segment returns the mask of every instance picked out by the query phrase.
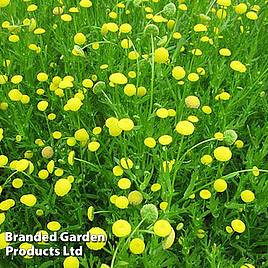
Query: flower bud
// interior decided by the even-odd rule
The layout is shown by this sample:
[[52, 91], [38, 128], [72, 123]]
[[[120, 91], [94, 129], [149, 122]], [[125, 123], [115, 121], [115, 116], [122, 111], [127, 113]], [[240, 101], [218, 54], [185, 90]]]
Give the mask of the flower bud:
[[143, 219], [148, 223], [153, 223], [157, 220], [158, 216], [158, 211], [156, 206], [152, 204], [147, 204], [143, 206], [140, 212], [141, 214], [142, 219]]
[[224, 142], [228, 145], [231, 145], [236, 141], [238, 137], [236, 132], [233, 130], [226, 130], [224, 133], [224, 140], [223, 138]]

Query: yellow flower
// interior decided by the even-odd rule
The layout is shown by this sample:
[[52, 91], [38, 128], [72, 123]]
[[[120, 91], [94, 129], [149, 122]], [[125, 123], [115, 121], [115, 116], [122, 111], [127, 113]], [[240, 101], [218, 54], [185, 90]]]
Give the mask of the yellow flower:
[[156, 115], [161, 118], [167, 118], [169, 114], [168, 115], [168, 110], [164, 108], [160, 108], [156, 111]]
[[124, 131], [130, 131], [134, 128], [134, 124], [132, 120], [128, 118], [122, 118], [124, 119], [120, 119], [118, 123], [119, 128], [120, 128]]
[[223, 56], [227, 56], [225, 57], [231, 56], [231, 51], [227, 48], [223, 48], [219, 50], [219, 54]]
[[78, 141], [82, 142], [86, 142], [89, 138], [89, 133], [88, 135], [87, 131], [83, 128], [78, 130], [75, 132], [74, 138]]
[[112, 228], [112, 232], [115, 236], [120, 237], [124, 237], [128, 236], [131, 232], [131, 225], [125, 220], [120, 219], [113, 223]]
[[95, 235], [98, 238], [97, 241], [91, 241], [86, 243], [87, 247], [92, 250], [98, 250], [102, 249], [105, 245], [106, 244], [107, 236], [106, 232], [101, 228], [97, 227], [94, 227], [90, 229], [89, 232], [91, 236]]
[[134, 190], [136, 191], [131, 191], [128, 196], [129, 203], [132, 205], [137, 205], [141, 204], [143, 200], [143, 196], [141, 192]]
[[131, 186], [131, 181], [127, 178], [121, 178], [118, 182], [118, 187], [121, 189], [126, 190], [124, 189], [129, 189]]
[[161, 188], [161, 184], [157, 183], [153, 183], [155, 184], [151, 185], [151, 190], [152, 192], [156, 192], [160, 190]]
[[246, 227], [244, 223], [240, 220], [238, 219], [236, 219], [231, 222], [231, 226], [235, 232], [242, 233], [245, 231]]
[[159, 47], [161, 48], [156, 49], [154, 53], [154, 61], [157, 63], [167, 63], [169, 59], [169, 53], [167, 49], [163, 47]]
[[201, 190], [199, 194], [202, 199], [206, 199], [205, 200], [210, 198], [211, 196], [211, 192], [209, 190], [205, 189], [204, 189], [202, 190]]
[[125, 169], [131, 169], [133, 167], [133, 163], [131, 159], [127, 158], [122, 158], [120, 161], [120, 165]]
[[152, 137], [148, 137], [146, 138], [145, 138], [144, 142], [145, 146], [149, 147], [150, 148], [154, 148], [156, 146], [156, 142], [154, 138]]
[[225, 180], [223, 179], [217, 179], [216, 181], [215, 179], [214, 186], [213, 184], [215, 190], [218, 192], [224, 192], [227, 188], [227, 184]]
[[246, 13], [246, 17], [250, 20], [257, 20], [258, 18], [258, 17], [257, 13], [253, 11], [250, 11]]
[[241, 195], [241, 199], [246, 203], [249, 203], [253, 201], [254, 201], [255, 197], [254, 193], [252, 191], [248, 190], [244, 190], [243, 192], [242, 190], [240, 197]]
[[40, 73], [38, 73], [37, 76], [37, 80], [41, 82], [44, 82], [48, 80], [48, 75], [46, 73], [42, 72]]
[[72, 98], [67, 101], [66, 108], [69, 110], [74, 111], [78, 111], [82, 105], [83, 104], [79, 98], [75, 97], [73, 98]]
[[39, 103], [38, 101], [37, 107], [39, 111], [45, 111], [46, 110], [48, 106], [48, 102], [46, 101], [40, 101]]
[[8, 157], [4, 155], [0, 155], [0, 167], [3, 167], [7, 165], [8, 161]]
[[121, 166], [115, 166], [112, 171], [114, 172], [112, 173], [116, 176], [121, 176], [123, 173], [124, 172]]
[[199, 108], [200, 104], [200, 101], [198, 97], [196, 96], [187, 96], [185, 99], [185, 104], [188, 108], [192, 108], [196, 109]]
[[211, 164], [213, 160], [211, 156], [209, 155], [203, 155], [201, 158], [201, 162], [203, 165], [207, 165]]
[[133, 84], [127, 84], [124, 88], [124, 93], [128, 96], [130, 97], [136, 95], [136, 86]]
[[94, 152], [98, 150], [100, 146], [100, 143], [96, 141], [93, 141], [89, 143], [88, 146], [89, 151]]
[[77, 257], [71, 256], [67, 256], [69, 257], [66, 257], [63, 263], [63, 267], [66, 268], [79, 268], [79, 261]]
[[214, 156], [218, 161], [222, 161], [223, 162], [228, 161], [230, 160], [232, 156], [232, 152], [231, 151], [228, 147], [222, 146], [218, 147], [214, 150]]
[[188, 80], [192, 82], [195, 82], [199, 80], [199, 75], [196, 73], [190, 73], [188, 76]]
[[127, 208], [129, 204], [129, 201], [127, 197], [123, 196], [118, 196], [115, 201], [115, 204], [118, 208], [123, 209]]
[[159, 220], [154, 223], [154, 227], [153, 228], [154, 232], [157, 236], [164, 237], [168, 236], [172, 230], [172, 228], [170, 224], [167, 220]]
[[64, 179], [63, 178], [58, 180], [57, 181], [54, 187], [54, 190], [57, 195], [61, 197], [67, 194], [71, 189], [71, 183], [68, 181], [70, 180]]
[[14, 89], [10, 90], [8, 94], [9, 98], [13, 101], [21, 101], [21, 100], [23, 96], [23, 94], [17, 89]]
[[217, 2], [219, 5], [227, 7], [231, 5], [231, 0], [217, 0]]
[[10, 1], [11, 0], [0, 0], [0, 8], [3, 8], [9, 5]]
[[131, 32], [132, 28], [132, 26], [130, 25], [131, 24], [125, 23], [121, 25], [119, 29], [120, 32], [123, 33], [127, 33]]
[[247, 9], [247, 5], [245, 3], [241, 3], [237, 5], [234, 7], [234, 9], [236, 13], [241, 15], [242, 14], [246, 13]]
[[122, 85], [123, 84], [127, 84], [128, 79], [127, 78], [124, 74], [120, 73], [114, 73], [110, 75], [109, 80], [114, 84], [118, 84]]
[[79, 3], [80, 6], [84, 8], [90, 8], [92, 6], [92, 2], [89, 0], [81, 0]]
[[173, 138], [169, 135], [164, 135], [160, 136], [158, 140], [160, 144], [166, 146], [164, 145], [168, 145], [172, 142]]
[[74, 40], [75, 44], [79, 45], [80, 46], [84, 44], [85, 42], [86, 44], [86, 38], [84, 34], [82, 33], [78, 33], [74, 36]]
[[230, 67], [235, 71], [242, 73], [246, 72], [247, 69], [246, 66], [239, 61], [233, 61], [230, 63]]
[[35, 205], [37, 200], [35, 196], [32, 194], [29, 194], [21, 196], [20, 201], [23, 204], [27, 206], [31, 207]]
[[177, 66], [175, 67], [174, 67], [172, 71], [172, 75], [176, 80], [180, 80], [184, 78], [186, 74], [186, 73], [183, 67], [181, 66]]
[[6, 236], [5, 232], [1, 233], [0, 234], [0, 250], [6, 248], [9, 244], [10, 243], [6, 241]]
[[179, 134], [187, 136], [192, 134], [193, 133], [195, 128], [194, 129], [194, 125], [190, 122], [185, 120], [184, 121], [180, 121], [176, 126], [176, 130]]
[[52, 221], [47, 224], [47, 228], [51, 231], [56, 231], [60, 230], [61, 226], [59, 222], [55, 221]]
[[145, 248], [145, 244], [143, 240], [139, 238], [136, 238], [132, 239], [129, 245], [129, 247], [130, 251], [134, 254], [142, 254], [144, 252]]
[[165, 238], [162, 244], [164, 250], [165, 249], [169, 249], [173, 244], [175, 240], [175, 235], [176, 237], [174, 229], [171, 226], [171, 231], [169, 235], [166, 237]]

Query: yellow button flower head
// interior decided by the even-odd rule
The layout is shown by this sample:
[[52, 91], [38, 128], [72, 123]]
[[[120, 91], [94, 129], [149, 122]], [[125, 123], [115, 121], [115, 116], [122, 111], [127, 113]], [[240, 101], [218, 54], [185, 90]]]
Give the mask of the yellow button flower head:
[[10, 90], [8, 94], [9, 98], [13, 101], [21, 101], [21, 100], [23, 96], [23, 94], [17, 89], [14, 89]]
[[132, 28], [132, 26], [130, 25], [131, 24], [125, 23], [121, 25], [119, 29], [120, 32], [123, 33], [127, 33], [131, 32]]
[[54, 187], [54, 190], [57, 195], [61, 197], [67, 194], [71, 189], [71, 184], [68, 179], [62, 179], [64, 178], [60, 179], [56, 182], [56, 183]]
[[205, 189], [204, 189], [202, 190], [201, 190], [199, 194], [202, 199], [206, 199], [205, 200], [210, 198], [211, 196], [211, 192], [209, 190]]
[[169, 53], [167, 49], [163, 47], [159, 47], [161, 48], [156, 49], [154, 53], [154, 61], [157, 63], [167, 63], [169, 59]]
[[227, 7], [231, 5], [231, 0], [217, 0], [217, 2], [219, 5]]
[[144, 142], [145, 146], [149, 147], [150, 148], [154, 148], [156, 146], [156, 142], [154, 138], [152, 137], [148, 137], [146, 138], [145, 138]]
[[5, 167], [3, 166], [7, 165], [8, 161], [8, 157], [4, 155], [0, 155], [0, 167]]
[[6, 248], [9, 244], [10, 243], [6, 241], [6, 233], [4, 232], [2, 233], [0, 233], [0, 250]]
[[120, 237], [124, 237], [128, 236], [131, 232], [131, 225], [125, 220], [120, 219], [113, 223], [112, 228], [112, 232], [115, 236]]
[[124, 171], [121, 166], [117, 166], [113, 167], [113, 171], [112, 169], [114, 175], [117, 176], [121, 176], [122, 175]]
[[176, 126], [176, 131], [180, 134], [186, 136], [191, 135], [194, 131], [194, 126], [191, 122], [184, 120], [182, 121], [180, 121]]
[[153, 183], [155, 184], [152, 184], [151, 189], [152, 192], [156, 192], [160, 190], [161, 188], [161, 184], [157, 183]]
[[196, 96], [187, 96], [185, 99], [185, 105], [189, 108], [191, 108], [198, 109], [200, 105], [200, 101], [198, 97]]
[[190, 73], [187, 78], [188, 78], [189, 81], [194, 82], [198, 81], [199, 79], [199, 75], [196, 73]]
[[60, 230], [61, 226], [62, 225], [58, 222], [56, 221], [52, 221], [47, 224], [47, 228], [51, 231], [56, 231]]
[[230, 160], [232, 156], [232, 152], [231, 151], [228, 147], [222, 146], [218, 147], [214, 150], [214, 156], [218, 161], [222, 161], [223, 162], [228, 161]]
[[137, 205], [141, 204], [143, 200], [143, 196], [141, 192], [135, 190], [135, 191], [130, 192], [128, 196], [129, 203], [132, 205]]
[[87, 131], [83, 128], [78, 130], [75, 133], [74, 138], [78, 141], [82, 142], [86, 142], [89, 138], [89, 135]]
[[0, 210], [5, 211], [6, 211], [15, 206], [15, 201], [12, 199], [8, 199], [3, 201], [0, 203]]
[[135, 95], [136, 93], [136, 86], [133, 84], [127, 84], [124, 88], [124, 93], [128, 96], [130, 97]]
[[45, 111], [46, 110], [48, 106], [48, 102], [46, 101], [40, 101], [39, 103], [38, 101], [37, 107], [39, 111]]
[[239, 61], [232, 61], [230, 64], [231, 69], [233, 69], [235, 71], [242, 73], [246, 72], [247, 69], [246, 66]]
[[100, 146], [100, 143], [96, 141], [93, 141], [89, 143], [88, 146], [89, 151], [94, 152], [98, 150]]
[[234, 9], [236, 13], [241, 15], [242, 14], [246, 13], [247, 9], [247, 5], [245, 3], [241, 3], [237, 5], [234, 7]]
[[110, 82], [112, 82], [114, 84], [127, 84], [128, 80], [126, 76], [124, 74], [120, 73], [114, 73], [112, 74], [111, 74], [109, 78]]
[[246, 203], [249, 203], [253, 201], [254, 201], [255, 197], [254, 193], [252, 191], [248, 190], [244, 190], [243, 192], [242, 190], [240, 197], [241, 195], [241, 199]]
[[122, 167], [125, 169], [131, 169], [133, 166], [133, 161], [131, 159], [127, 158], [121, 158], [120, 161], [121, 168]]
[[166, 237], [162, 243], [163, 249], [169, 249], [173, 244], [175, 240], [175, 237], [176, 235], [174, 230], [171, 226], [171, 231], [169, 235]]
[[203, 24], [196, 24], [194, 27], [194, 31], [197, 32], [206, 32], [207, 30], [207, 26]]
[[129, 201], [127, 197], [123, 196], [118, 196], [115, 201], [116, 208], [117, 207], [121, 209], [126, 209], [128, 207], [129, 203]]
[[21, 178], [17, 178], [12, 181], [12, 186], [17, 189], [21, 188], [23, 185], [23, 180], [19, 179]]
[[36, 197], [32, 194], [29, 194], [21, 196], [20, 201], [23, 204], [27, 206], [31, 207], [35, 205], [37, 201]]
[[242, 223], [244, 222], [238, 219], [236, 219], [231, 222], [231, 226], [235, 232], [242, 233], [245, 231], [246, 227], [244, 223]]
[[211, 156], [207, 154], [208, 155], [203, 155], [201, 158], [201, 162], [203, 165], [207, 165], [211, 164], [213, 160]]
[[48, 79], [48, 75], [46, 73], [42, 72], [40, 73], [38, 73], [37, 76], [37, 80], [41, 82], [47, 81]]
[[[95, 235], [95, 236], [99, 237], [98, 241], [91, 241], [86, 243], [87, 247], [92, 250], [100, 250], [105, 246], [107, 238], [107, 235], [105, 231], [101, 228], [97, 227], [94, 227], [90, 229], [89, 232], [91, 236]], [[103, 239], [100, 239], [101, 238]]]
[[84, 8], [90, 8], [92, 6], [92, 2], [89, 0], [81, 0], [79, 3], [80, 6]]
[[77, 257], [72, 256], [68, 256], [67, 259], [66, 257], [63, 263], [63, 267], [66, 268], [79, 268], [79, 261]]
[[217, 179], [216, 181], [215, 179], [214, 186], [213, 184], [215, 190], [218, 192], [224, 192], [227, 188], [227, 184], [225, 180], [223, 179]]
[[153, 228], [154, 232], [157, 236], [164, 237], [168, 236], [172, 230], [172, 228], [170, 224], [167, 220], [159, 220], [157, 221], [156, 221]]
[[0, 226], [5, 220], [5, 213], [0, 213]]
[[124, 189], [129, 189], [131, 186], [131, 181], [127, 178], [121, 178], [118, 182], [118, 187], [121, 189], [126, 190]]
[[66, 106], [69, 110], [74, 111], [78, 111], [82, 105], [83, 104], [81, 100], [79, 98], [76, 97], [69, 99], [67, 102]]
[[120, 119], [118, 123], [119, 128], [120, 128], [124, 131], [130, 131], [134, 128], [134, 124], [132, 120], [128, 118], [122, 118], [124, 119]]
[[172, 142], [173, 138], [169, 135], [164, 135], [160, 136], [158, 140], [160, 144], [166, 146], [164, 145], [168, 145]]
[[82, 33], [78, 33], [74, 36], [74, 40], [75, 44], [80, 45], [80, 46], [86, 43], [86, 38], [84, 34]]
[[161, 118], [167, 118], [169, 116], [168, 111], [168, 110], [164, 108], [160, 108], [156, 111], [156, 115]]
[[231, 56], [231, 51], [227, 48], [223, 48], [219, 50], [219, 54], [226, 57]]
[[253, 11], [250, 11], [246, 13], [246, 17], [250, 20], [257, 20], [258, 18], [258, 17], [257, 13]]
[[10, 1], [11, 0], [0, 0], [0, 8], [3, 8], [9, 5]]
[[130, 251], [134, 254], [142, 254], [144, 252], [145, 248], [145, 244], [143, 240], [139, 238], [136, 238], [132, 239], [129, 245], [129, 247]]
[[184, 78], [186, 74], [186, 73], [183, 67], [181, 66], [175, 66], [172, 71], [172, 75], [176, 80], [180, 80]]

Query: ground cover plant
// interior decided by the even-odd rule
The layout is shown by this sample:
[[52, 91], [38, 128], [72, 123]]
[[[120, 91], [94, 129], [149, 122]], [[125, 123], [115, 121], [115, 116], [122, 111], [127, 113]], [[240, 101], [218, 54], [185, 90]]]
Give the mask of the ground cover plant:
[[[268, 203], [268, 113], [267, 90], [268, 60], [267, 1], [219, 0], [207, 1], [131, 0], [125, 1], [97, 0], [65, 1], [37, 0], [0, 0], [0, 200], [0, 268], [19, 267], [62, 267], [66, 268], [91, 267], [169, 268], [178, 267], [247, 268], [268, 267], [267, 251], [268, 247], [267, 209]], [[90, 235], [102, 235], [106, 241], [88, 242], [41, 241], [37, 242], [7, 241], [6, 233], [41, 235], [66, 232], [73, 234], [84, 234], [89, 231]], [[49, 253], [47, 257], [44, 250], [50, 248], [83, 248], [83, 256]], [[7, 256], [9, 246], [26, 254]], [[26, 249], [40, 249], [33, 256]]]

